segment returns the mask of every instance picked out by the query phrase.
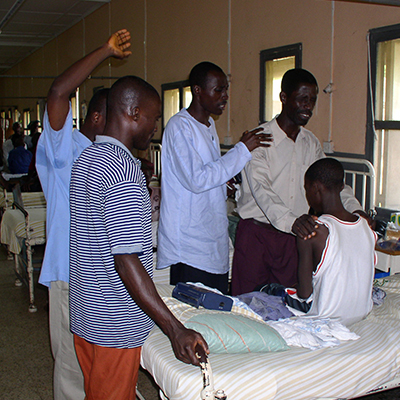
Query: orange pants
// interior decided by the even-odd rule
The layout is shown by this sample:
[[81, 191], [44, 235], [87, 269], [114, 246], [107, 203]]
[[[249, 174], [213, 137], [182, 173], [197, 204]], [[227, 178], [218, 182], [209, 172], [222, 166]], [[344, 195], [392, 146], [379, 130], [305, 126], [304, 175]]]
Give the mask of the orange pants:
[[129, 349], [124, 349], [104, 347], [90, 343], [74, 334], [74, 341], [77, 357], [84, 376], [85, 400], [135, 400], [136, 396], [136, 387], [140, 362], [141, 347]]

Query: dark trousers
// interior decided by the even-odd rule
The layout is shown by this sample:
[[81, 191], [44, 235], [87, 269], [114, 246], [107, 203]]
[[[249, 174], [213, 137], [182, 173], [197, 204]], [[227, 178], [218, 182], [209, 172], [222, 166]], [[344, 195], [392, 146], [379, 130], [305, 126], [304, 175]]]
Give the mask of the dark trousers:
[[269, 224], [258, 223], [252, 219], [240, 220], [236, 234], [235, 250], [233, 259], [232, 274], [232, 295], [237, 295], [253, 291], [259, 285], [269, 283], [279, 283], [287, 287], [293, 287], [297, 282], [298, 256], [296, 239], [293, 235], [279, 231]]
[[183, 263], [178, 263], [170, 266], [170, 284], [175, 285], [179, 282], [187, 283], [188, 282], [199, 282], [203, 284], [212, 288], [216, 288], [224, 294], [228, 294], [228, 273], [224, 274], [214, 274], [203, 271]]

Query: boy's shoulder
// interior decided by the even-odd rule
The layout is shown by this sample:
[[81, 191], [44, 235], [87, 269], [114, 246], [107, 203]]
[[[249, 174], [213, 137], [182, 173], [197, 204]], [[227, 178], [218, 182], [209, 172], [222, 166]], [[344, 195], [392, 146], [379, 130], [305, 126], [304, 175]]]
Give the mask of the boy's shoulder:
[[311, 249], [320, 248], [321, 246], [325, 246], [326, 240], [329, 234], [329, 229], [326, 225], [321, 222], [323, 221], [317, 221], [318, 223], [318, 227], [315, 231], [315, 235], [310, 238], [306, 240], [297, 237], [297, 245], [299, 250], [306, 249]]

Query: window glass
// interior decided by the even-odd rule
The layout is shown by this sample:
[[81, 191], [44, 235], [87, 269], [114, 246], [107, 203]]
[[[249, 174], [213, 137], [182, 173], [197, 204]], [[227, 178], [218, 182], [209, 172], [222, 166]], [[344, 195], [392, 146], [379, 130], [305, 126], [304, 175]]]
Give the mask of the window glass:
[[295, 59], [294, 55], [289, 57], [279, 58], [271, 60], [265, 61], [265, 108], [264, 112], [265, 118], [268, 121], [275, 117], [281, 110], [281, 104], [279, 96], [281, 89], [281, 81], [283, 76], [286, 71], [295, 67]]
[[[30, 122], [30, 110], [24, 110], [23, 115], [23, 126], [24, 130], [28, 130], [28, 126]], [[29, 132], [28, 133], [29, 135]]]
[[377, 50], [376, 86], [376, 119], [384, 121], [391, 120], [400, 120], [400, 39], [397, 39], [378, 43]]
[[400, 209], [400, 189], [399, 180], [400, 158], [398, 154], [398, 150], [400, 147], [400, 131], [396, 130], [379, 130], [376, 132], [378, 138], [374, 154], [374, 165], [376, 169], [377, 184], [376, 191], [376, 206], [392, 209]]
[[372, 101], [370, 95], [369, 102], [367, 129], [367, 147], [368, 155], [373, 162], [376, 172], [376, 206], [392, 210], [400, 210], [400, 186], [398, 180], [400, 165], [399, 149], [400, 143], [400, 24], [392, 26], [374, 29], [370, 31], [371, 58], [370, 62], [371, 68], [371, 77]]
[[281, 103], [279, 97], [281, 89], [281, 81], [284, 74], [287, 70], [295, 68], [301, 68], [302, 48], [302, 43], [289, 45], [260, 51], [260, 107], [259, 122], [262, 123], [272, 119], [281, 112]]
[[20, 119], [21, 114], [18, 109], [15, 109], [13, 115], [14, 113], [14, 117], [13, 122], [19, 122], [20, 120]]
[[183, 88], [183, 107], [188, 108], [192, 100], [192, 95], [191, 91], [190, 86], [187, 86]]
[[76, 110], [76, 106], [77, 102], [76, 101], [76, 97], [74, 96], [75, 97], [71, 97], [71, 108], [73, 120], [73, 126], [76, 127], [77, 115]]
[[180, 81], [178, 82], [162, 84], [162, 90], [163, 108], [162, 125], [164, 129], [170, 118], [178, 112], [184, 107], [187, 108], [190, 104], [192, 99], [192, 95], [187, 81]]
[[179, 93], [179, 89], [177, 88], [175, 89], [165, 90], [164, 93], [164, 104], [163, 108], [164, 124], [164, 128], [167, 123], [169, 119], [179, 111], [180, 99]]

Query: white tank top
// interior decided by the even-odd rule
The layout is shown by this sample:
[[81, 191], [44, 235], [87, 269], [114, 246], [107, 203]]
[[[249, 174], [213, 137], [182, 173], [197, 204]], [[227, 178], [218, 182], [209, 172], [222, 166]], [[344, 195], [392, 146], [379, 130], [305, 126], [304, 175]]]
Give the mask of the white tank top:
[[313, 275], [313, 302], [307, 316], [317, 316], [321, 318], [329, 318], [337, 320], [345, 325], [350, 325], [366, 317], [372, 308], [372, 290], [376, 255], [374, 250], [377, 236], [370, 228], [365, 219], [360, 217], [356, 222], [342, 221], [330, 215], [325, 214], [319, 218], [319, 222], [328, 227], [329, 232], [321, 259]]

